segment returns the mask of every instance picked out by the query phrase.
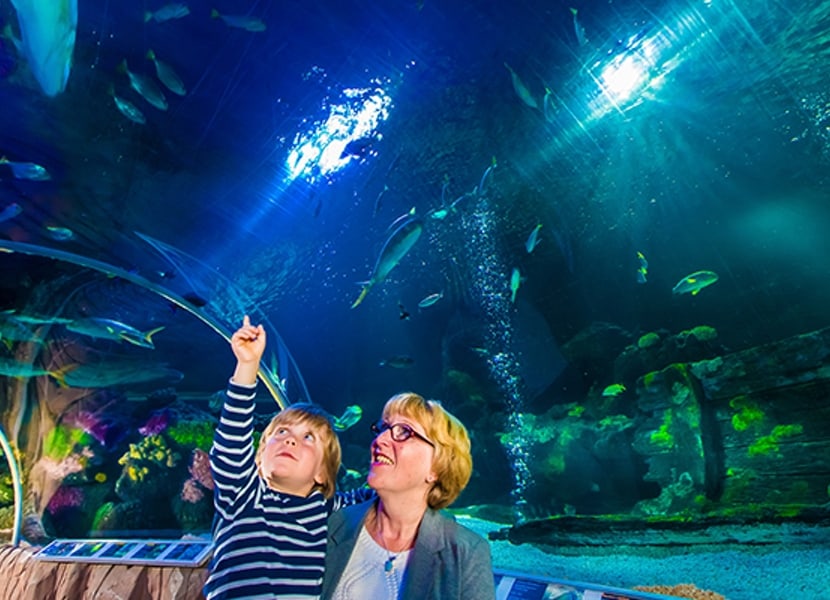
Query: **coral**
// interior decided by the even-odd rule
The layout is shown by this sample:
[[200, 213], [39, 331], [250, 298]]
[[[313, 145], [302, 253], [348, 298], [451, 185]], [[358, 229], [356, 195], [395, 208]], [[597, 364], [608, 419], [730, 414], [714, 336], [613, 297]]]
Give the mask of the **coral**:
[[130, 444], [129, 449], [118, 461], [124, 468], [124, 472], [131, 481], [142, 481], [149, 472], [149, 467], [154, 465], [171, 468], [177, 464], [180, 457], [168, 447], [162, 435], [155, 434], [143, 439], [137, 444]]
[[208, 452], [212, 444], [215, 431], [215, 425], [210, 422], [202, 420], [198, 421], [189, 420], [180, 422], [170, 427], [166, 433], [172, 440], [181, 446], [188, 448], [198, 448]]
[[77, 487], [60, 487], [53, 495], [46, 508], [49, 513], [54, 516], [57, 513], [67, 508], [79, 507], [83, 504], [84, 496], [82, 489]]
[[210, 467], [209, 454], [197, 447], [193, 452], [189, 472], [194, 480], [201, 484], [205, 489], [214, 490], [214, 483]]
[[649, 332], [640, 337], [637, 342], [637, 346], [641, 349], [645, 349], [656, 345], [660, 341], [660, 337], [657, 333]]
[[43, 439], [43, 454], [46, 458], [61, 460], [68, 456], [80, 446], [89, 446], [93, 436], [82, 429], [60, 425], [50, 430]]
[[186, 502], [191, 503], [196, 503], [204, 498], [204, 493], [201, 487], [194, 478], [189, 478], [184, 483], [181, 494], [181, 499]]
[[680, 584], [672, 586], [664, 585], [640, 586], [636, 586], [632, 589], [651, 593], [695, 600], [726, 600], [726, 597], [713, 591], [707, 590], [703, 590], [692, 584]]
[[144, 436], [152, 436], [162, 433], [170, 424], [171, 418], [170, 411], [166, 410], [160, 410], [153, 413], [144, 425], [138, 428], [139, 433]]

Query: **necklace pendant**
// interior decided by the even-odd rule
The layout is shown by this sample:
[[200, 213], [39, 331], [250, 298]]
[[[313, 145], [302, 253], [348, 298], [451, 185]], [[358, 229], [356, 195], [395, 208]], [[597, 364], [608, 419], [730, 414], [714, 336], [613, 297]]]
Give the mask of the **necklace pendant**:
[[389, 556], [384, 564], [384, 569], [386, 573], [390, 572], [393, 568], [394, 567], [393, 562], [394, 561], [396, 557], [394, 556]]

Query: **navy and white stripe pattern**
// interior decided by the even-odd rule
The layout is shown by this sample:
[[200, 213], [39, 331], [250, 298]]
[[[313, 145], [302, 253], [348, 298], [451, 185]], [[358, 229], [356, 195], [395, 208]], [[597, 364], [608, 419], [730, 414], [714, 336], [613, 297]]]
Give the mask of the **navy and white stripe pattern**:
[[214, 550], [204, 591], [208, 600], [239, 598], [251, 599], [270, 598], [312, 599], [320, 597], [326, 548], [327, 518], [332, 509], [360, 501], [361, 492], [328, 500], [317, 490], [305, 498], [273, 491], [257, 473], [253, 440], [253, 421], [255, 386], [240, 386], [230, 382], [210, 456], [210, 462], [215, 483], [214, 498], [216, 514], [214, 522]]

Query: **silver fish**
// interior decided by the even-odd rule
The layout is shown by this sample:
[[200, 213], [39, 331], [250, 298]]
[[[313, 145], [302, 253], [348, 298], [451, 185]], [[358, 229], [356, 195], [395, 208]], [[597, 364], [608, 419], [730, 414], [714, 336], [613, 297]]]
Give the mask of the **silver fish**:
[[421, 308], [426, 308], [431, 306], [443, 298], [443, 292], [431, 294], [422, 299], [417, 305]]
[[77, 319], [66, 325], [67, 329], [73, 332], [95, 338], [112, 340], [118, 342], [125, 341], [137, 346], [151, 349], [155, 346], [152, 341], [153, 335], [164, 329], [164, 327], [158, 327], [146, 332], [141, 331], [129, 325], [110, 319], [93, 317], [89, 318]]
[[540, 222], [531, 232], [525, 244], [525, 246], [527, 253], [532, 253], [535, 248], [538, 244], [540, 240], [539, 236], [539, 232], [543, 225]]
[[146, 55], [148, 59], [154, 62], [157, 77], [169, 90], [178, 95], [183, 97], [187, 93], [183, 82], [173, 68], [165, 62], [158, 59], [151, 48]]
[[364, 299], [373, 286], [383, 281], [389, 273], [399, 262], [419, 239], [423, 230], [422, 220], [413, 218], [402, 222], [392, 233], [385, 243], [377, 260], [370, 279], [365, 284], [359, 296], [350, 308], [356, 308]]

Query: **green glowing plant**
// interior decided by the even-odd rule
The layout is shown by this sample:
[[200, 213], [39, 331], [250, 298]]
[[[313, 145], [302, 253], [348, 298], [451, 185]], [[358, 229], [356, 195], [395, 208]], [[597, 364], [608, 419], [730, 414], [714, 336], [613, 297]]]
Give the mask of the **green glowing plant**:
[[763, 412], [756, 403], [746, 397], [742, 395], [732, 399], [729, 404], [732, 409], [737, 411], [732, 417], [731, 421], [734, 431], [745, 431], [751, 426], [762, 422], [765, 416]]
[[788, 425], [778, 425], [774, 427], [770, 435], [759, 438], [747, 448], [749, 457], [764, 456], [774, 453], [778, 453], [780, 449], [779, 442], [785, 438], [801, 434], [803, 431], [803, 426], [799, 424], [792, 424]]
[[674, 447], [675, 443], [674, 437], [670, 430], [672, 423], [672, 414], [668, 409], [664, 413], [663, 422], [659, 428], [650, 434], [650, 442], [659, 447], [667, 449], [671, 449]]

